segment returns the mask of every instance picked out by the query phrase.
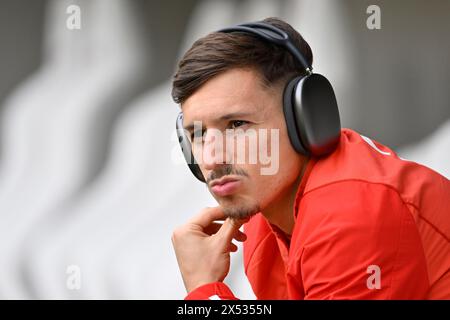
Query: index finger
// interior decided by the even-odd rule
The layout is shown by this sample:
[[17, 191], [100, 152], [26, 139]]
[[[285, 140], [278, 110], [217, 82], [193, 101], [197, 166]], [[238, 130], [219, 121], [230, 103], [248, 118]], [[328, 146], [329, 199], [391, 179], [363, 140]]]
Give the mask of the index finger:
[[221, 236], [225, 243], [229, 243], [234, 238], [235, 238], [240, 228], [246, 221], [246, 220], [241, 219], [237, 219], [227, 218], [217, 233], [217, 235]]
[[220, 206], [216, 206], [218, 207], [208, 207], [204, 209], [197, 215], [190, 220], [189, 223], [197, 225], [203, 228], [204, 228], [208, 227], [211, 223], [217, 220], [222, 220], [226, 218], [226, 217], [223, 211]]

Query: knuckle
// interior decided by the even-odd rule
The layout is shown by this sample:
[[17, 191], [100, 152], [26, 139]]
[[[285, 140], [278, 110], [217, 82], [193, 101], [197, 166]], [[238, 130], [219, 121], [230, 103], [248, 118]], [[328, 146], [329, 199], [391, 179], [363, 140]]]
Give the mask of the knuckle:
[[182, 226], [180, 227], [178, 227], [173, 231], [172, 236], [171, 238], [173, 242], [177, 240], [181, 237], [184, 232], [184, 227]]
[[201, 208], [200, 213], [202, 215], [206, 215], [211, 213], [212, 209], [211, 207], [206, 207], [202, 209]]

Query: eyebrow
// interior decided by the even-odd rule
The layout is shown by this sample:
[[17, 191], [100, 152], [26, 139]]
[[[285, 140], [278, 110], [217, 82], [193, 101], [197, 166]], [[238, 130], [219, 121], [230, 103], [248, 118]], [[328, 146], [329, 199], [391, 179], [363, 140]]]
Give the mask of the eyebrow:
[[[233, 112], [221, 116], [216, 120], [214, 121], [224, 121], [232, 119], [236, 119], [243, 118], [247, 117], [253, 114], [253, 112]], [[190, 125], [184, 126], [184, 129], [190, 132], [193, 130], [194, 126], [194, 124], [188, 124]]]

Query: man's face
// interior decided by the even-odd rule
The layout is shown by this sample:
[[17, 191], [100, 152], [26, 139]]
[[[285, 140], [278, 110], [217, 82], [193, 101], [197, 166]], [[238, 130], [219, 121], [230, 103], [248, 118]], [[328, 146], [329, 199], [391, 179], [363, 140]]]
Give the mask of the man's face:
[[[273, 202], [289, 192], [300, 173], [305, 158], [295, 152], [289, 141], [282, 106], [282, 87], [264, 87], [257, 71], [251, 69], [231, 69], [211, 79], [202, 86], [182, 104], [184, 119], [183, 125], [191, 134], [193, 153], [207, 181], [207, 187], [229, 217], [245, 218], [265, 209]], [[197, 128], [202, 132], [196, 132], [194, 138], [194, 132]], [[203, 133], [203, 139], [199, 137]]]

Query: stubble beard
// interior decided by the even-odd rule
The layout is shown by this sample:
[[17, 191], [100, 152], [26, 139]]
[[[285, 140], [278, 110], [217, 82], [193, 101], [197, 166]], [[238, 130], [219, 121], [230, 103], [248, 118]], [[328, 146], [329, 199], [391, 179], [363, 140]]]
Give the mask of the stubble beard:
[[243, 201], [235, 200], [233, 201], [219, 201], [223, 209], [225, 215], [233, 219], [246, 219], [251, 217], [255, 215], [260, 212], [260, 208], [259, 204], [255, 202], [250, 203], [246, 203]]

